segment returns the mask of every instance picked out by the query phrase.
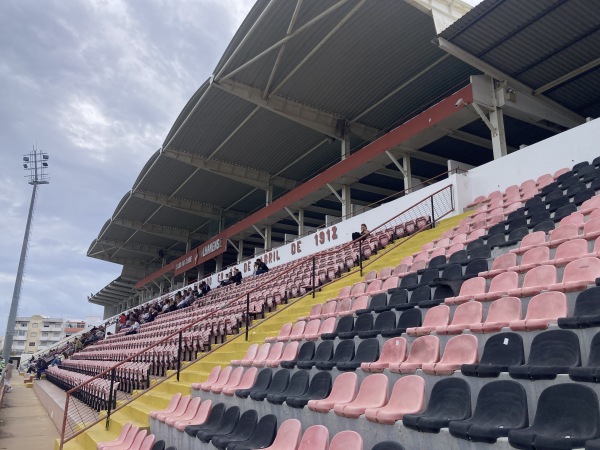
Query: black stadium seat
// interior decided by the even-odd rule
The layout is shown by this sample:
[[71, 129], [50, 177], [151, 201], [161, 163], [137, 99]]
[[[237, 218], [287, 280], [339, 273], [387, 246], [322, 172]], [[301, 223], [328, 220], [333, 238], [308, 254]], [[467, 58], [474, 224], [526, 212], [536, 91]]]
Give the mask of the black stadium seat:
[[277, 404], [283, 404], [289, 395], [291, 397], [304, 395], [308, 389], [309, 383], [309, 371], [305, 370], [299, 370], [294, 372], [290, 379], [289, 383], [286, 389], [279, 393], [271, 393], [266, 396], [266, 400], [270, 403]]
[[296, 408], [304, 408], [310, 400], [318, 400], [326, 398], [330, 394], [332, 387], [332, 377], [330, 373], [325, 371], [320, 371], [313, 376], [310, 382], [307, 392], [299, 396], [288, 396], [286, 400], [286, 405]]
[[351, 332], [354, 328], [354, 318], [352, 315], [348, 315], [341, 318], [337, 323], [334, 332], [330, 333], [324, 333], [320, 336], [322, 340], [332, 340], [339, 336], [337, 335], [342, 332]]
[[236, 442], [231, 442], [226, 445], [227, 450], [248, 450], [265, 448], [271, 445], [275, 439], [277, 431], [277, 417], [273, 414], [268, 414], [261, 418], [249, 439], [242, 439]]
[[359, 338], [364, 339], [373, 338], [382, 333], [382, 331], [395, 328], [396, 326], [396, 313], [393, 311], [386, 311], [377, 315], [372, 329], [368, 331], [361, 332], [357, 333]]
[[586, 441], [597, 438], [600, 434], [600, 428], [599, 405], [596, 393], [588, 387], [580, 384], [570, 383], [564, 383], [551, 386], [545, 389], [539, 396], [535, 417], [531, 426], [521, 430], [510, 430], [508, 436], [508, 441], [514, 448], [531, 450], [538, 449], [570, 449], [583, 447]]
[[422, 314], [420, 309], [415, 308], [402, 312], [395, 329], [386, 330], [381, 333], [383, 337], [394, 337], [399, 336], [406, 332], [406, 329], [409, 328], [418, 327], [422, 325]]
[[596, 333], [593, 338], [590, 345], [588, 361], [586, 365], [581, 367], [573, 367], [569, 369], [569, 376], [573, 381], [592, 382], [600, 382], [600, 333]]
[[487, 240], [485, 244], [491, 248], [500, 246], [506, 243], [506, 238], [504, 233], [503, 232], [502, 233], [498, 233], [491, 235]]
[[310, 361], [314, 356], [316, 345], [315, 341], [307, 341], [303, 343], [298, 352], [296, 359], [287, 361], [280, 361], [280, 367], [288, 369], [293, 369], [298, 361]]
[[[370, 339], [366, 339], [360, 342], [354, 356], [350, 361], [340, 362], [336, 363], [336, 368], [341, 371], [354, 371], [360, 367], [361, 363], [366, 362], [375, 362], [379, 357], [379, 342], [375, 337]], [[394, 312], [383, 313], [386, 314], [395, 314]]]
[[600, 287], [594, 287], [585, 290], [579, 293], [576, 299], [573, 315], [571, 317], [561, 318], [558, 319], [558, 325], [560, 328], [569, 329], [586, 328], [600, 326]]
[[200, 430], [216, 428], [222, 420], [225, 412], [226, 407], [224, 403], [218, 403], [213, 406], [206, 420], [203, 424], [197, 425], [190, 425], [185, 428], [185, 433], [194, 438]]
[[[329, 361], [333, 357], [334, 349], [334, 343], [331, 339], [327, 341], [323, 341], [317, 346], [314, 357], [309, 361], [300, 361], [296, 363], [297, 368], [302, 369], [310, 369], [314, 366], [317, 361]], [[348, 317], [352, 318], [351, 316]]]
[[411, 292], [411, 294], [408, 303], [396, 307], [396, 310], [404, 310], [413, 308], [418, 306], [420, 302], [431, 300], [431, 288], [428, 286], [421, 286]]
[[480, 377], [498, 377], [501, 372], [508, 372], [509, 367], [522, 365], [525, 361], [523, 341], [519, 334], [511, 332], [494, 334], [486, 341], [481, 358], [478, 364], [462, 364], [461, 369], [462, 375]]
[[474, 413], [471, 418], [460, 421], [453, 421], [449, 423], [449, 431], [453, 436], [474, 442], [495, 443], [499, 437], [507, 437], [509, 430], [526, 428], [529, 424], [527, 398], [525, 388], [516, 382], [508, 380], [489, 382], [481, 388], [478, 396]]
[[155, 442], [152, 447], [151, 450], [165, 450], [165, 441], [163, 440], [159, 440]]
[[232, 406], [226, 410], [218, 424], [213, 427], [200, 429], [196, 432], [196, 437], [206, 444], [211, 440], [213, 436], [220, 434], [226, 434], [232, 432], [238, 424], [240, 417], [240, 408], [236, 406]]
[[[486, 259], [476, 259], [471, 261], [466, 265], [465, 269], [464, 274], [461, 278], [463, 280], [467, 280], [471, 278], [477, 277], [480, 272], [489, 271], [488, 263]], [[458, 292], [455, 293], [458, 295]]]
[[374, 295], [370, 298], [368, 307], [364, 309], [357, 310], [355, 315], [360, 315], [369, 313], [379, 308], [385, 308], [387, 305], [387, 293], [380, 293]]
[[253, 399], [253, 400], [262, 401], [270, 394], [275, 394], [283, 392], [287, 387], [289, 383], [290, 377], [290, 371], [287, 369], [281, 369], [274, 373], [271, 383], [266, 389], [253, 389], [250, 393], [249, 397]]
[[456, 420], [465, 420], [471, 416], [471, 395], [469, 385], [465, 380], [458, 378], [443, 378], [434, 385], [431, 393], [429, 402], [425, 411], [419, 414], [407, 414], [402, 418], [404, 426], [418, 431], [425, 432], [438, 433], [441, 428], [447, 427], [450, 422]]
[[359, 332], [372, 330], [373, 324], [373, 314], [364, 314], [359, 316], [358, 316], [354, 324], [354, 327], [352, 331], [344, 332], [340, 332], [337, 337], [340, 339], [352, 339], [357, 336]]
[[566, 374], [571, 367], [581, 366], [581, 360], [578, 335], [573, 332], [566, 330], [550, 330], [537, 335], [533, 339], [531, 343], [529, 357], [527, 364], [518, 366], [511, 366], [509, 369], [509, 375], [514, 378], [521, 379], [555, 379], [557, 374]]
[[254, 383], [253, 387], [246, 389], [240, 389], [235, 391], [235, 395], [240, 398], [246, 398], [254, 391], [262, 391], [267, 389], [271, 383], [272, 379], [272, 369], [268, 368], [263, 368], [258, 374]]
[[388, 310], [394, 309], [398, 306], [406, 304], [408, 300], [408, 291], [404, 289], [395, 289], [391, 294], [385, 307], [376, 308], [373, 312], [378, 313]]
[[226, 449], [231, 443], [236, 442], [245, 441], [249, 439], [252, 435], [257, 426], [258, 419], [258, 415], [257, 411], [253, 409], [250, 409], [243, 412], [235, 428], [231, 431], [227, 433], [219, 433], [211, 437], [211, 444], [222, 450]]
[[335, 367], [337, 363], [350, 361], [354, 357], [355, 351], [355, 347], [354, 340], [345, 340], [338, 343], [332, 358], [327, 361], [317, 361], [314, 366], [319, 370], [331, 370]]
[[506, 246], [510, 246], [518, 244], [523, 238], [529, 234], [529, 230], [526, 225], [518, 228], [514, 229], [509, 233], [507, 241], [503, 244], [500, 245], [500, 247]]
[[569, 216], [571, 214], [577, 210], [577, 206], [572, 203], [567, 205], [563, 206], [556, 210], [556, 211], [552, 219], [553, 219], [554, 222], [558, 222], [565, 217]]
[[554, 222], [551, 220], [546, 220], [537, 224], [533, 227], [532, 232], [543, 231], [547, 233], [552, 230], [554, 230], [555, 226]]
[[373, 446], [371, 450], [405, 450], [405, 449], [400, 443], [392, 441], [383, 441]]

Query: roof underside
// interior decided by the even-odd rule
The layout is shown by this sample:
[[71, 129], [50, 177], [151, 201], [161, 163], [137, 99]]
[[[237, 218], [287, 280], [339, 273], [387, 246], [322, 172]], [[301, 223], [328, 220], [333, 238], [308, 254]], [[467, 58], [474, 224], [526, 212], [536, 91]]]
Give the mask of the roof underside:
[[[469, 83], [469, 76], [481, 72], [432, 44], [437, 36], [431, 15], [407, 1], [383, 0], [368, 3], [363, 0], [274, 1], [257, 1], [216, 66], [212, 78], [203, 83], [179, 115], [159, 151], [155, 152], [88, 250], [88, 255], [150, 273], [172, 260], [265, 205], [267, 183], [272, 185], [274, 200], [341, 160], [340, 135], [348, 136], [352, 153]], [[521, 81], [537, 88], [586, 61], [574, 51], [553, 55], [575, 30], [567, 30], [545, 36], [543, 49], [538, 52], [539, 34], [528, 32], [526, 27], [552, 18], [554, 13], [540, 14], [558, 1], [527, 2], [487, 0], [445, 31], [442, 36], [487, 60]], [[492, 148], [445, 137], [424, 147], [412, 157], [413, 177], [427, 179], [446, 172], [445, 160], [450, 158], [476, 166], [492, 160]], [[403, 178], [394, 164], [389, 160], [361, 173], [359, 183], [351, 186], [353, 203], [367, 205], [405, 188]], [[587, 105], [581, 94], [599, 75], [595, 69], [545, 92], [550, 98], [582, 114], [598, 116], [598, 91], [588, 87]], [[507, 140], [510, 146], [527, 145], [554, 133], [506, 117]], [[306, 226], [322, 225], [326, 214], [341, 216], [341, 206], [331, 192], [323, 192], [305, 212]], [[282, 242], [286, 233], [295, 234], [296, 222], [282, 215], [273, 219], [273, 242]], [[238, 236], [245, 240], [244, 255], [249, 256], [264, 242], [252, 228]], [[570, 19], [589, 14], [585, 22], [599, 24], [598, 16], [581, 10], [582, 1], [564, 5]], [[473, 122], [462, 129], [471, 136], [489, 141], [489, 131], [482, 122]], [[543, 61], [550, 56], [561, 70], [550, 72]], [[590, 38], [579, 41], [598, 47], [598, 34], [588, 32]], [[224, 265], [235, 262], [236, 254], [230, 250], [224, 254]], [[509, 20], [519, 3], [518, 21]], [[539, 59], [538, 67], [522, 70]], [[208, 263], [204, 271], [215, 269]]]

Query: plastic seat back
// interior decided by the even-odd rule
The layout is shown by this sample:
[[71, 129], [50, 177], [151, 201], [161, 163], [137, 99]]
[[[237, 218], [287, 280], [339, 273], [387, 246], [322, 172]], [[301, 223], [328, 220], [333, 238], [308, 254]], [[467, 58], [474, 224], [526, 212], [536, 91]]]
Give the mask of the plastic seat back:
[[396, 328], [396, 316], [395, 312], [391, 311], [386, 311], [377, 315], [373, 327], [373, 331], [381, 331]]
[[[327, 450], [329, 447], [329, 432], [326, 426], [320, 425], [314, 425], [308, 428], [307, 428], [303, 435], [297, 450]], [[290, 449], [286, 445], [285, 450]]]
[[478, 340], [476, 336], [469, 334], [464, 334], [451, 338], [446, 344], [443, 355], [439, 363], [443, 365], [447, 364], [454, 365], [454, 364], [473, 363], [478, 361]]
[[428, 310], [423, 321], [422, 327], [432, 327], [445, 326], [449, 324], [450, 318], [450, 308], [446, 305], [438, 305]]
[[421, 310], [417, 308], [414, 308], [403, 312], [398, 320], [397, 328], [404, 328], [404, 329], [416, 327], [420, 327], [422, 324], [422, 315]]
[[410, 352], [405, 362], [408, 363], [423, 363], [438, 362], [440, 355], [440, 343], [437, 336], [429, 335], [425, 336], [421, 336], [414, 340], [410, 348]]
[[565, 294], [558, 292], [542, 292], [531, 299], [529, 303], [525, 319], [525, 321], [542, 319], [548, 321], [556, 320], [567, 315], [567, 303]]
[[486, 342], [483, 351], [479, 364], [482, 365], [494, 365], [506, 367], [506, 366], [521, 365], [525, 363], [525, 358], [523, 340], [519, 334], [511, 332], [505, 332], [492, 335]]
[[371, 297], [369, 304], [369, 309], [374, 309], [386, 306], [387, 304], [387, 296], [384, 292], [379, 294], [375, 294], [375, 295]]
[[521, 300], [516, 297], [503, 297], [491, 303], [489, 307], [486, 319], [484, 323], [509, 323], [513, 321], [520, 320], [522, 312], [522, 307]]
[[535, 336], [532, 341], [528, 362], [529, 366], [564, 367], [581, 366], [581, 360], [578, 335], [573, 332], [568, 330], [550, 330]]
[[296, 419], [287, 419], [282, 423], [277, 431], [275, 439], [271, 445], [264, 450], [279, 450], [296, 449], [300, 442], [302, 431], [302, 425], [300, 421]]
[[482, 320], [483, 308], [481, 303], [477, 302], [469, 302], [458, 305], [456, 308], [450, 324], [451, 326], [466, 325], [480, 323]]
[[363, 450], [363, 440], [361, 435], [354, 431], [346, 430], [347, 431], [342, 431], [336, 434], [331, 441], [329, 448], [329, 450]]

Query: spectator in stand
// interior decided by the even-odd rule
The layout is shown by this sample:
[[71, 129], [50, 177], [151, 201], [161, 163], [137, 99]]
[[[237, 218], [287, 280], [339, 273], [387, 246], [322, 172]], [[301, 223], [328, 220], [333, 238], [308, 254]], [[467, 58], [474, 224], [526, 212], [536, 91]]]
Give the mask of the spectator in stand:
[[226, 286], [232, 283], [231, 279], [232, 275], [231, 272], [227, 274], [225, 279], [222, 280], [220, 284], [222, 286]]
[[126, 335], [130, 335], [137, 334], [140, 328], [140, 325], [138, 321], [136, 320], [135, 320], [128, 331], [124, 334]]
[[53, 366], [60, 366], [61, 362], [62, 362], [60, 357], [57, 352], [57, 354], [54, 355], [54, 359], [52, 361], [50, 365]]
[[123, 328], [125, 327], [127, 318], [125, 314], [123, 312], [119, 317], [116, 330], [117, 332]]
[[361, 224], [361, 228], [360, 232], [353, 232], [352, 235], [352, 240], [356, 240], [362, 237], [366, 237], [370, 232], [367, 227], [365, 223]]
[[36, 364], [35, 368], [36, 372], [36, 379], [39, 380], [41, 379], [41, 374], [47, 369], [48, 365], [46, 361], [40, 356], [37, 361]]
[[256, 260], [257, 266], [256, 275], [260, 275], [260, 274], [268, 272], [269, 270], [268, 266], [259, 258]]
[[204, 296], [208, 294], [208, 291], [209, 293], [211, 289], [209, 285], [204, 281], [202, 281], [200, 285], [200, 290], [201, 296]]
[[235, 268], [234, 271], [233, 275], [231, 278], [231, 282], [236, 284], [238, 285], [240, 284], [242, 279], [242, 275], [239, 269]]
[[78, 336], [74, 341], [74, 352], [78, 352], [82, 350], [83, 348], [83, 344], [79, 338]]

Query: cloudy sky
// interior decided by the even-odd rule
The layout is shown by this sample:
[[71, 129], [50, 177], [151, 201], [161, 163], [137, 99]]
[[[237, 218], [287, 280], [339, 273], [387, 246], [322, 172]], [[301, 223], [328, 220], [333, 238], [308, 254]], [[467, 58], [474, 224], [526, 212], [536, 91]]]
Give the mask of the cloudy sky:
[[31, 192], [20, 159], [35, 145], [50, 155], [51, 183], [40, 188], [19, 310], [19, 316], [36, 314], [75, 318], [102, 315], [102, 308], [87, 303], [87, 295], [98, 291], [120, 274], [120, 266], [86, 257], [87, 249], [154, 151], [159, 148], [179, 112], [198, 87], [208, 78], [232, 37], [253, 4], [254, 0], [1, 0], [0, 5], [0, 208], [0, 335], [4, 333], [12, 296]]
[[[1, 0], [0, 5], [0, 248], [0, 335], [4, 334], [13, 291], [31, 191], [21, 164], [21, 157], [35, 145], [50, 155], [51, 183], [40, 187], [19, 312], [23, 317], [35, 314], [74, 318], [102, 315], [102, 308], [87, 302], [87, 296], [100, 290], [119, 275], [121, 266], [86, 257], [87, 249], [154, 151], [159, 148], [172, 124], [189, 98], [210, 75], [222, 53], [254, 2], [250, 0]], [[479, 0], [467, 0], [473, 5]]]

